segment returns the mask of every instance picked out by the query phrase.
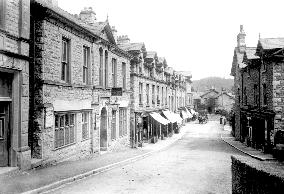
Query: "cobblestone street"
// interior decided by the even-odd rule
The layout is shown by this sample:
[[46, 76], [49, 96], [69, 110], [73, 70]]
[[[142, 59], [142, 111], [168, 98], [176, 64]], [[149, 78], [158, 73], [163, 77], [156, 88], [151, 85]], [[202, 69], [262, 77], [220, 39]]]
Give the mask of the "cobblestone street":
[[232, 154], [237, 155], [241, 154], [220, 139], [220, 135], [223, 131], [223, 126], [220, 125], [216, 117], [214, 118], [211, 117], [208, 123], [204, 124], [191, 123], [182, 129], [187, 131], [182, 138], [168, 148], [132, 164], [111, 170], [110, 171], [69, 184], [55, 191], [49, 193], [227, 193], [231, 193], [231, 161], [230, 157]]

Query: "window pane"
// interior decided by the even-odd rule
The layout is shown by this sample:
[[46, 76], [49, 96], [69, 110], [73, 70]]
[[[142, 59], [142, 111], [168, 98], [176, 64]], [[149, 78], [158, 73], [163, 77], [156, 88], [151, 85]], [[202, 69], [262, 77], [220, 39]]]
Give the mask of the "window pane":
[[0, 0], [0, 28], [4, 28], [5, 18], [5, 6], [4, 8], [5, 4], [5, 0]]
[[75, 139], [74, 126], [70, 126], [72, 127], [69, 127], [70, 131], [70, 143], [72, 143], [76, 140]]
[[70, 142], [70, 138], [69, 127], [65, 127], [65, 145], [69, 144]]
[[[62, 115], [55, 115], [55, 133], [54, 142], [55, 148], [58, 148], [69, 144], [74, 142], [75, 141], [74, 122], [75, 118], [75, 114], [66, 114]], [[74, 125], [71, 125], [72, 124]]]
[[57, 127], [55, 130], [55, 148], [59, 147], [58, 146], [59, 136], [59, 131]]
[[55, 128], [58, 128], [59, 126], [59, 116], [57, 115], [55, 115]]
[[70, 114], [70, 125], [74, 125], [75, 121], [75, 114]]
[[62, 128], [60, 128], [59, 131], [59, 147], [64, 146], [64, 127]]
[[63, 115], [61, 116], [60, 117], [60, 127], [64, 127], [64, 115]]
[[69, 126], [69, 115], [67, 113], [65, 116], [65, 126]]
[[0, 118], [0, 138], [4, 138], [4, 118]]

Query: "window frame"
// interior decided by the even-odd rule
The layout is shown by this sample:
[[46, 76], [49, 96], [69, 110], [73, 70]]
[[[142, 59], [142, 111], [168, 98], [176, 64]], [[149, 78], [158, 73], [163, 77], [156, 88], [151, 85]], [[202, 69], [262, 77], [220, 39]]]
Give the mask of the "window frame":
[[112, 110], [111, 126], [111, 140], [116, 140], [117, 138], [117, 136], [116, 131], [117, 133], [116, 127], [117, 129], [116, 124], [116, 110]]
[[146, 105], [149, 106], [150, 99], [149, 95], [150, 93], [149, 94], [150, 90], [149, 92], [150, 88], [150, 85], [148, 84], [146, 84]]
[[123, 137], [123, 136], [127, 135], [127, 108], [125, 108], [121, 107], [120, 109], [119, 107], [119, 137]]
[[99, 86], [104, 87], [104, 69], [103, 54], [104, 56], [103, 50], [101, 47], [99, 50]]
[[108, 76], [108, 72], [109, 70], [108, 71], [109, 66], [108, 57], [108, 52], [106, 49], [105, 51], [104, 54], [105, 52], [104, 65], [104, 87], [107, 88], [108, 86], [108, 78], [109, 80]]
[[[88, 111], [84, 111], [81, 113], [82, 117], [82, 124], [81, 122], [82, 130], [82, 141], [84, 141], [90, 139], [90, 116], [91, 114], [90, 113], [92, 112]], [[88, 132], [84, 133], [84, 125], [87, 125], [86, 130]], [[87, 134], [86, 138], [85, 136], [84, 138], [84, 134]]]
[[155, 85], [152, 85], [152, 105], [155, 105]]
[[117, 87], [117, 59], [116, 58], [112, 58], [112, 85], [113, 87]]
[[263, 104], [265, 107], [268, 103], [267, 92], [267, 87], [266, 83], [264, 83], [262, 88], [263, 96]]
[[143, 83], [139, 82], [139, 105], [143, 105]]
[[126, 78], [126, 63], [124, 62], [122, 62], [122, 88], [126, 90], [127, 89]]
[[64, 81], [66, 83], [70, 83], [70, 51], [70, 39], [66, 38], [67, 37], [62, 37], [62, 41], [61, 58], [61, 81]]
[[259, 95], [257, 94], [258, 92], [258, 86], [256, 83], [254, 86], [254, 104], [257, 105], [258, 105], [258, 101]]
[[[66, 147], [72, 145], [76, 143], [76, 128], [77, 130], [76, 123], [76, 113], [72, 112], [65, 112], [63, 113], [59, 112], [54, 114], [54, 148], [55, 150]], [[60, 131], [63, 131], [63, 145], [59, 142], [62, 141], [62, 137], [61, 139], [59, 139], [61, 134], [62, 135]], [[66, 130], [68, 130], [69, 140], [67, 143], [66, 139]], [[73, 139], [71, 139], [71, 130], [73, 127]], [[68, 125], [66, 125], [67, 120], [66, 119], [66, 115], [68, 115]], [[63, 123], [61, 122], [62, 120], [63, 117]], [[57, 123], [57, 118], [59, 119]], [[70, 118], [74, 117], [73, 118], [73, 119]], [[70, 121], [74, 120], [73, 121], [73, 122]], [[61, 125], [62, 123], [63, 125]], [[57, 132], [59, 133], [56, 133]], [[71, 141], [72, 140], [74, 141]]]
[[6, 0], [1, 0], [0, 3], [0, 29], [5, 30], [6, 26]]
[[90, 47], [84, 45], [83, 48], [83, 84], [90, 84]]

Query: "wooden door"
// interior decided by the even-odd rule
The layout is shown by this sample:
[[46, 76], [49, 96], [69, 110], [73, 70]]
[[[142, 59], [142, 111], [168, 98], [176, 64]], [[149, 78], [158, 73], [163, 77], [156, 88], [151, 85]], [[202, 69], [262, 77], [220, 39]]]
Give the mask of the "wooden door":
[[8, 159], [9, 153], [8, 155], [9, 141], [9, 110], [8, 103], [0, 102], [0, 166], [8, 166], [9, 161]]

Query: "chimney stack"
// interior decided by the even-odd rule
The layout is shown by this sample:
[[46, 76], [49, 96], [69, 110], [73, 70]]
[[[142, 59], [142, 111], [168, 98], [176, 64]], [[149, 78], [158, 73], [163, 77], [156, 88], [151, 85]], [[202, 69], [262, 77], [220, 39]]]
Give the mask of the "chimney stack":
[[131, 43], [130, 42], [130, 40], [127, 35], [121, 35], [123, 36], [118, 36], [117, 40], [117, 44], [122, 44], [120, 45], [125, 44]]
[[92, 7], [85, 7], [84, 10], [81, 11], [79, 15], [79, 18], [85, 22], [86, 23], [90, 25], [94, 24], [95, 22], [96, 24], [96, 14], [93, 10]]
[[240, 25], [240, 31], [237, 37], [237, 45], [239, 49], [240, 54], [241, 53], [244, 53], [246, 48], [245, 39], [246, 34], [245, 33], [243, 29], [243, 25]]
[[111, 26], [111, 28], [113, 35], [114, 38], [116, 43], [118, 42], [117, 37], [117, 31], [115, 27], [116, 26]]

